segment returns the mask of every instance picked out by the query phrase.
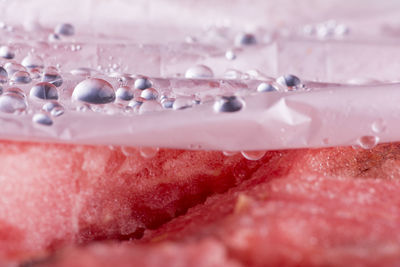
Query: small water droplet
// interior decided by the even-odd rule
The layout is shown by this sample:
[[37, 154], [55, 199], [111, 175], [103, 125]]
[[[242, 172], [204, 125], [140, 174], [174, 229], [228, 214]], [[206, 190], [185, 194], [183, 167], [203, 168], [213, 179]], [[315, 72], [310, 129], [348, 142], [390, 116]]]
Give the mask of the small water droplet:
[[261, 159], [266, 153], [265, 151], [242, 151], [241, 153], [243, 156], [244, 157], [249, 160], [255, 160], [253, 161]]
[[46, 100], [49, 99], [53, 100], [57, 100], [58, 98], [58, 92], [56, 86], [50, 83], [46, 82], [40, 82], [31, 88], [30, 93], [30, 97], [35, 98]]
[[20, 71], [27, 71], [27, 69], [23, 66], [22, 65], [15, 62], [7, 62], [4, 66], [5, 70], [7, 71], [8, 75], [12, 75], [17, 72]]
[[140, 107], [146, 100], [140, 97], [136, 97], [128, 103], [128, 107], [132, 108], [134, 111], [138, 111]]
[[139, 114], [143, 114], [155, 112], [163, 110], [163, 109], [160, 103], [154, 100], [150, 100], [142, 103], [139, 108]]
[[280, 85], [288, 89], [289, 90], [295, 90], [299, 88], [302, 84], [301, 85], [301, 81], [297, 76], [290, 74], [286, 75], [283, 75], [276, 79], [276, 82]]
[[269, 83], [268, 83], [263, 82], [258, 85], [257, 90], [259, 92], [271, 92], [276, 91], [279, 89], [277, 88], [273, 85]]
[[226, 71], [225, 72], [223, 77], [226, 79], [233, 79], [233, 80], [237, 79], [241, 79], [241, 78], [243, 74], [243, 73], [237, 70], [231, 69], [230, 69]]
[[11, 78], [11, 82], [15, 84], [26, 84], [31, 82], [32, 80], [29, 73], [25, 71], [18, 71], [14, 73]]
[[216, 100], [213, 107], [215, 112], [219, 113], [220, 112], [233, 112], [240, 111], [244, 106], [244, 100], [236, 96], [224, 96]]
[[37, 113], [32, 117], [32, 121], [37, 124], [45, 126], [51, 126], [53, 123], [53, 121], [49, 115], [42, 113]]
[[173, 98], [163, 98], [161, 101], [161, 103], [163, 107], [163, 108], [168, 109], [174, 108], [173, 107], [173, 103], [174, 105], [175, 99]]
[[240, 46], [242, 46], [253, 45], [257, 43], [257, 41], [254, 34], [248, 33], [239, 33], [235, 38], [235, 45]]
[[175, 110], [182, 110], [193, 106], [193, 98], [191, 97], [184, 96], [180, 96], [175, 99], [175, 100], [172, 107]]
[[212, 78], [214, 75], [212, 70], [208, 67], [204, 65], [196, 65], [196, 66], [189, 68], [185, 73], [185, 78], [189, 78], [196, 79], [201, 78]]
[[361, 136], [357, 141], [357, 143], [361, 148], [366, 149], [371, 149], [376, 146], [379, 142], [379, 137], [375, 136]]
[[231, 60], [232, 60], [236, 59], [236, 55], [234, 51], [232, 50], [227, 50], [225, 54], [226, 59]]
[[21, 65], [29, 69], [35, 69], [35, 68], [39, 69], [44, 68], [44, 64], [43, 60], [40, 56], [31, 54], [27, 56], [22, 60]]
[[140, 154], [142, 157], [147, 159], [152, 158], [158, 153], [159, 149], [158, 147], [141, 147], [139, 150]]
[[15, 57], [15, 53], [12, 51], [10, 47], [6, 46], [1, 46], [0, 49], [0, 57], [2, 57], [6, 59], [13, 59]]
[[24, 97], [19, 94], [18, 94], [11, 92], [4, 92], [0, 97], [0, 111], [6, 113], [19, 113], [25, 111], [27, 107], [27, 104]]
[[0, 67], [0, 83], [6, 83], [8, 79], [8, 74], [6, 70], [2, 67]]
[[121, 86], [123, 87], [118, 88], [116, 92], [116, 98], [119, 100], [124, 101], [128, 101], [132, 100], [134, 96], [132, 91], [129, 87], [125, 86]]
[[61, 39], [59, 35], [54, 33], [50, 34], [49, 33], [48, 40], [49, 42], [53, 42], [58, 41]]
[[96, 78], [88, 78], [77, 85], [74, 90], [72, 96], [74, 100], [80, 101], [92, 104], [105, 104], [113, 102], [115, 99], [115, 93], [113, 88], [111, 84], [104, 80]]
[[124, 155], [128, 157], [131, 156], [135, 155], [136, 154], [138, 150], [134, 147], [123, 146], [122, 148], [121, 146], [121, 151]]
[[152, 82], [146, 77], [139, 77], [141, 78], [137, 78], [134, 83], [134, 88], [137, 89], [144, 90], [152, 87]]
[[148, 100], [156, 100], [158, 97], [158, 93], [156, 89], [152, 88], [146, 88], [148, 89], [144, 89], [141, 93], [140, 96], [145, 99]]
[[43, 110], [49, 113], [54, 117], [57, 117], [63, 115], [65, 110], [64, 108], [59, 102], [55, 101], [53, 101], [45, 103], [42, 107]]
[[44, 73], [42, 79], [43, 82], [46, 82], [54, 84], [56, 87], [60, 87], [62, 85], [63, 81], [62, 77], [61, 76], [58, 72], [56, 68], [52, 67], [48, 67]]
[[57, 34], [65, 36], [70, 36], [74, 35], [75, 31], [74, 26], [72, 24], [68, 23], [62, 23], [57, 25], [54, 32]]
[[97, 71], [93, 69], [89, 68], [82, 67], [80, 68], [74, 69], [70, 71], [71, 74], [77, 76], [84, 76], [88, 77], [96, 73], [97, 73]]
[[221, 152], [224, 153], [222, 154], [228, 157], [233, 156], [239, 153], [236, 151], [225, 151]]
[[376, 133], [380, 133], [385, 131], [386, 129], [386, 127], [384, 121], [381, 119], [377, 119], [379, 120], [374, 121], [371, 126], [372, 131]]

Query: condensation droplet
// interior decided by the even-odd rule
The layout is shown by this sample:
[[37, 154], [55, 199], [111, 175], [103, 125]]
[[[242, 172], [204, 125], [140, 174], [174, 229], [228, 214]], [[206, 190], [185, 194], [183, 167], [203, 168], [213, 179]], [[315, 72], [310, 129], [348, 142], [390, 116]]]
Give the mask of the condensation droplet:
[[189, 68], [185, 73], [185, 78], [191, 78], [195, 79], [200, 78], [200, 79], [205, 78], [212, 78], [214, 75], [212, 70], [208, 67], [204, 65], [196, 65], [196, 66]]
[[92, 104], [104, 104], [113, 102], [115, 99], [115, 93], [113, 88], [111, 84], [104, 80], [96, 78], [89, 78], [79, 83], [74, 89], [72, 96], [74, 100], [80, 101]]
[[27, 107], [27, 104], [24, 97], [19, 94], [18, 94], [11, 92], [4, 92], [0, 97], [0, 111], [6, 113], [19, 113], [25, 111]]
[[23, 66], [20, 64], [13, 62], [7, 62], [4, 66], [4, 67], [7, 72], [9, 76], [14, 74], [15, 73], [19, 71], [27, 71], [27, 69]]
[[372, 131], [376, 133], [380, 133], [385, 131], [386, 129], [386, 127], [384, 121], [381, 119], [374, 121], [371, 126]]
[[249, 160], [258, 160], [262, 158], [266, 153], [265, 151], [242, 151], [241, 153], [243, 156], [244, 157]]
[[10, 47], [6, 46], [1, 46], [0, 49], [0, 57], [2, 57], [6, 59], [13, 59], [15, 57], [15, 53], [12, 51]]
[[233, 156], [239, 153], [240, 152], [234, 151], [225, 151], [221, 152], [224, 153], [222, 154], [228, 157]]
[[379, 142], [379, 137], [375, 136], [361, 136], [357, 141], [357, 143], [361, 148], [366, 149], [371, 149], [376, 146]]
[[70, 36], [74, 35], [75, 31], [74, 26], [72, 24], [68, 23], [60, 23], [62, 24], [58, 24], [55, 29], [55, 33], [61, 35], [66, 36]]
[[61, 116], [65, 111], [64, 107], [58, 102], [56, 101], [46, 102], [42, 107], [42, 111], [43, 110], [51, 114], [51, 116], [56, 117]]
[[0, 67], [0, 83], [6, 83], [8, 79], [8, 74], [6, 70], [2, 67]]
[[236, 112], [241, 110], [244, 106], [245, 101], [236, 96], [224, 96], [216, 100], [213, 106], [215, 112], [219, 113], [220, 112]]
[[27, 56], [22, 60], [21, 65], [29, 69], [33, 69], [37, 68], [39, 69], [44, 68], [44, 64], [43, 60], [40, 56], [36, 55], [33, 55], [31, 54]]
[[129, 101], [133, 99], [134, 95], [132, 91], [129, 87], [125, 86], [121, 86], [123, 87], [118, 88], [116, 92], [116, 97], [118, 100], [125, 101]]
[[182, 110], [193, 106], [193, 98], [191, 97], [184, 96], [180, 96], [175, 99], [175, 100], [172, 107], [175, 110]]
[[133, 147], [123, 146], [121, 148], [121, 152], [126, 156], [128, 157], [131, 156], [135, 155], [137, 152], [138, 151], [137, 148]]
[[140, 147], [139, 150], [140, 154], [142, 157], [147, 159], [152, 158], [158, 153], [159, 149], [158, 147]]
[[174, 98], [163, 98], [161, 101], [161, 106], [162, 104], [163, 108], [168, 109], [174, 108], [173, 107], [175, 100]]
[[227, 50], [225, 53], [225, 55], [226, 59], [231, 60], [232, 60], [236, 59], [236, 55], [234, 51], [232, 50]]
[[42, 113], [37, 113], [32, 117], [32, 121], [37, 124], [45, 126], [51, 126], [53, 123], [53, 121], [49, 115]]
[[14, 73], [11, 78], [11, 82], [17, 84], [26, 84], [31, 82], [32, 80], [29, 73], [25, 71], [18, 71]]
[[152, 82], [146, 77], [139, 77], [141, 78], [137, 78], [134, 83], [134, 88], [137, 89], [144, 90], [152, 87]]
[[277, 88], [273, 85], [272, 84], [263, 82], [258, 85], [257, 90], [259, 92], [271, 92], [276, 91], [279, 89]]
[[160, 103], [154, 100], [149, 100], [151, 101], [146, 101], [141, 104], [139, 108], [139, 114], [143, 114], [155, 112], [163, 110], [163, 109]]
[[243, 46], [252, 45], [256, 44], [257, 42], [255, 35], [250, 33], [239, 33], [235, 38], [235, 45], [239, 46]]
[[96, 73], [97, 73], [97, 71], [93, 69], [89, 68], [82, 67], [80, 68], [74, 69], [70, 71], [71, 74], [77, 76], [84, 76], [88, 77]]
[[148, 88], [146, 89], [145, 89], [141, 92], [140, 97], [141, 97], [147, 100], [156, 100], [158, 97], [158, 93], [156, 89], [152, 88]]
[[44, 82], [52, 83], [53, 84], [57, 87], [59, 87], [62, 85], [63, 81], [62, 77], [61, 76], [55, 68], [51, 67], [50, 67], [48, 68], [47, 68], [43, 75], [42, 80]]
[[58, 92], [56, 86], [50, 83], [46, 82], [40, 82], [31, 88], [30, 93], [30, 97], [44, 100], [50, 99], [48, 100], [57, 100], [58, 98]]
[[301, 81], [297, 76], [290, 74], [286, 75], [283, 75], [276, 79], [276, 82], [280, 85], [290, 90], [294, 90], [301, 86]]

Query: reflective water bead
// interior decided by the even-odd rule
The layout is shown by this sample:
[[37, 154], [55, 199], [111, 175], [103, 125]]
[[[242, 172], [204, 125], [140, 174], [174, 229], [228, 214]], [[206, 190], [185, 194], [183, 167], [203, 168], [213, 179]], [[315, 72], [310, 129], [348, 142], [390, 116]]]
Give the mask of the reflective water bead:
[[155, 147], [140, 147], [139, 149], [140, 155], [144, 158], [148, 158], [146, 159], [153, 158], [158, 153], [159, 149], [158, 147], [154, 148]]
[[58, 24], [55, 29], [55, 33], [61, 35], [67, 36], [71, 36], [74, 35], [75, 31], [74, 26], [72, 24], [68, 23], [60, 23], [62, 24]]
[[386, 129], [386, 127], [383, 119], [379, 119], [375, 121], [374, 121], [371, 126], [373, 132], [378, 133], [384, 132]]
[[2, 57], [6, 59], [13, 59], [15, 57], [15, 53], [12, 51], [10, 47], [6, 46], [1, 46], [0, 49], [0, 57]]
[[61, 86], [63, 82], [62, 76], [61, 76], [55, 68], [51, 67], [47, 68], [43, 75], [42, 80], [44, 82], [48, 82], [53, 84], [57, 87]]
[[49, 115], [42, 113], [37, 113], [32, 117], [32, 121], [37, 124], [45, 126], [51, 126], [53, 123], [53, 121]]
[[57, 41], [61, 39], [59, 35], [54, 33], [50, 34], [49, 33], [48, 40], [51, 42]]
[[27, 71], [27, 69], [22, 65], [15, 62], [7, 62], [4, 66], [5, 69], [10, 77], [12, 75], [16, 72], [21, 71]]
[[52, 100], [57, 100], [58, 98], [58, 92], [56, 86], [50, 83], [46, 82], [40, 82], [31, 88], [30, 93], [30, 97], [35, 98], [37, 98], [45, 100], [49, 99]]
[[239, 153], [236, 151], [225, 151], [221, 152], [224, 153], [222, 154], [228, 157], [233, 156]]
[[187, 71], [185, 73], [185, 78], [195, 78], [193, 79], [202, 78], [212, 78], [214, 75], [212, 70], [208, 67], [204, 65], [197, 65], [187, 69]]
[[23, 90], [17, 87], [12, 87], [5, 89], [5, 94], [16, 94], [25, 99], [25, 94]]
[[133, 147], [123, 146], [121, 148], [121, 152], [126, 156], [128, 157], [131, 156], [135, 155], [138, 151], [137, 148]]
[[213, 107], [215, 112], [219, 113], [220, 112], [234, 112], [239, 111], [243, 108], [244, 104], [243, 100], [236, 96], [224, 96], [216, 100]]
[[31, 54], [27, 56], [22, 60], [21, 65], [29, 69], [40, 68], [44, 68], [44, 64], [43, 60], [40, 56], [36, 55], [33, 55]]
[[357, 140], [357, 144], [361, 146], [361, 148], [366, 149], [371, 149], [376, 146], [379, 142], [379, 137], [375, 136], [362, 136]]
[[134, 88], [137, 89], [144, 90], [152, 87], [152, 82], [146, 77], [139, 77], [141, 78], [137, 78], [134, 83]]
[[49, 113], [54, 117], [56, 117], [60, 116], [64, 113], [65, 109], [64, 108], [59, 102], [55, 101], [45, 103], [42, 107], [42, 111], [43, 110]]
[[129, 108], [130, 106], [134, 111], [135, 109], [135, 111], [139, 109], [139, 108], [146, 100], [140, 97], [135, 97], [135, 99], [131, 100], [128, 104]]
[[13, 113], [22, 112], [26, 110], [27, 106], [27, 104], [25, 100], [21, 95], [13, 93], [5, 93], [0, 96], [0, 111], [6, 113]]
[[233, 50], [227, 50], [225, 54], [226, 59], [231, 60], [232, 60], [236, 59], [236, 55]]
[[295, 89], [300, 86], [301, 86], [301, 81], [297, 76], [290, 74], [286, 74], [288, 75], [284, 75], [277, 78], [276, 81], [278, 84], [291, 90]]
[[243, 73], [240, 71], [234, 69], [230, 69], [226, 71], [225, 72], [223, 77], [226, 79], [231, 79], [235, 80], [236, 79], [240, 79], [242, 77]]
[[175, 99], [173, 98], [163, 98], [161, 101], [161, 105], [164, 107], [162, 108], [169, 109], [173, 108], [173, 103], [174, 105]]
[[132, 100], [134, 96], [132, 91], [129, 87], [125, 86], [121, 86], [123, 87], [118, 88], [116, 92], [116, 98], [123, 101], [127, 101]]
[[242, 151], [241, 153], [243, 156], [244, 157], [249, 160], [258, 160], [262, 158], [266, 153], [265, 151]]
[[97, 73], [97, 71], [93, 69], [89, 68], [82, 67], [80, 68], [74, 69], [69, 72], [73, 75], [80, 76], [90, 76], [95, 73]]
[[11, 78], [11, 82], [17, 84], [26, 84], [31, 82], [32, 80], [29, 73], [26, 71], [18, 71], [14, 73]]
[[235, 38], [235, 44], [238, 46], [249, 45], [253, 45], [257, 43], [256, 38], [254, 35], [255, 34], [247, 33], [239, 33]]
[[104, 80], [96, 78], [88, 78], [77, 85], [74, 89], [72, 96], [74, 100], [80, 101], [92, 104], [104, 104], [113, 102], [115, 99], [115, 93], [113, 88], [111, 84]]
[[139, 114], [143, 114], [155, 112], [163, 110], [163, 109], [160, 103], [154, 100], [148, 100], [150, 101], [146, 101], [141, 104], [138, 111], [139, 111]]
[[158, 98], [158, 94], [159, 95], [157, 90], [153, 88], [148, 88], [144, 90], [143, 90], [140, 95], [143, 98], [147, 100], [156, 100]]
[[0, 83], [6, 83], [8, 79], [8, 74], [6, 70], [2, 67], [0, 67]]
[[271, 92], [279, 90], [273, 85], [272, 84], [263, 82], [258, 85], [257, 90], [259, 92]]
[[172, 108], [175, 110], [182, 110], [193, 106], [193, 98], [191, 97], [183, 96], [179, 96], [181, 97], [177, 97], [174, 102]]

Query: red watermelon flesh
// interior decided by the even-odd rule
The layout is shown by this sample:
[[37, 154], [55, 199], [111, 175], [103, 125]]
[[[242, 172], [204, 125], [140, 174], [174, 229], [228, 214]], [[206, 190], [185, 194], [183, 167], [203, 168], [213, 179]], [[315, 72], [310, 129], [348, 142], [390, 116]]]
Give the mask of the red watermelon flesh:
[[[320, 183], [330, 183], [332, 187], [344, 185], [357, 191], [358, 183], [372, 183], [371, 187], [397, 185], [388, 179], [375, 181], [355, 179], [350, 177], [399, 178], [396, 164], [400, 149], [398, 144], [381, 145], [371, 150], [340, 148], [282, 151], [268, 152], [260, 161], [249, 161], [240, 156], [226, 157], [220, 152], [161, 150], [153, 159], [144, 159], [135, 150], [128, 158], [120, 151], [102, 147], [3, 142], [1, 147], [2, 159], [0, 163], [1, 190], [0, 221], [0, 259], [24, 259], [35, 257], [66, 244], [80, 243], [94, 240], [139, 238], [145, 229], [153, 229], [185, 212], [187, 208], [203, 202], [207, 197], [215, 193], [222, 193], [231, 187], [241, 184], [230, 192], [211, 197], [206, 204], [195, 207], [188, 215], [182, 216], [151, 234], [147, 234], [144, 240], [179, 239], [209, 239], [198, 230], [212, 228], [210, 238], [222, 236], [221, 229], [229, 229], [226, 220], [233, 216], [239, 220], [239, 216], [230, 214], [234, 208], [239, 192], [245, 192], [239, 203], [252, 199], [251, 203], [259, 203], [262, 211], [265, 205], [288, 206], [291, 213], [296, 214], [301, 218], [308, 209], [309, 200], [305, 199], [293, 206], [293, 199], [309, 185], [311, 191], [301, 197], [306, 198], [312, 196], [313, 181]], [[258, 188], [268, 188], [276, 183], [295, 188], [291, 183], [298, 183], [298, 192], [269, 192], [278, 196], [285, 194], [282, 204], [260, 198]], [[322, 199], [323, 195], [330, 195], [334, 204], [341, 196], [340, 191], [333, 195], [321, 189], [316, 198], [322, 197], [320, 210], [339, 208]], [[341, 179], [323, 179], [320, 175], [328, 177], [349, 177]], [[229, 253], [238, 254], [237, 249], [228, 247]], [[285, 223], [284, 219], [276, 219], [275, 224]], [[319, 177], [311, 181], [301, 177]], [[306, 226], [315, 227], [309, 222], [303, 221]], [[264, 261], [275, 262], [272, 256]], [[151, 246], [140, 249], [157, 250]], [[277, 218], [281, 212], [276, 207]], [[249, 248], [243, 255], [253, 250]], [[285, 178], [279, 181], [272, 178]], [[249, 213], [248, 218], [255, 219]], [[247, 183], [242, 182], [251, 178]], [[278, 255], [279, 251], [271, 254]]]

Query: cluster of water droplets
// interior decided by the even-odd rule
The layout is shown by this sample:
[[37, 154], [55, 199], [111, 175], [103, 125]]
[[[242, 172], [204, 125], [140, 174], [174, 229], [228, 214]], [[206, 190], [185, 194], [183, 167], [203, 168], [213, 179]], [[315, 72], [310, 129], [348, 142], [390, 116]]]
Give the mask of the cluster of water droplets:
[[333, 20], [330, 20], [316, 24], [310, 25], [305, 25], [302, 29], [303, 34], [307, 36], [315, 37], [321, 39], [335, 38], [334, 39], [342, 38], [348, 34], [349, 32], [349, 28], [346, 24], [338, 23], [337, 21]]

